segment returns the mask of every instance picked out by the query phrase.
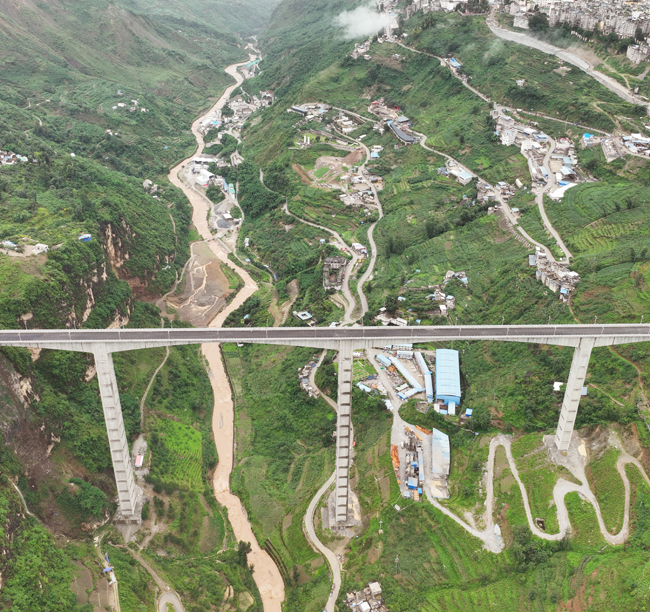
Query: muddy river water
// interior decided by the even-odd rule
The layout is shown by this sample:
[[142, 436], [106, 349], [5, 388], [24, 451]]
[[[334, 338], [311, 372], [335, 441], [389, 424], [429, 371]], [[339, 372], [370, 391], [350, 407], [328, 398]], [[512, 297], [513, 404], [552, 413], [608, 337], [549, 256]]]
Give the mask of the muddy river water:
[[[284, 594], [284, 585], [279, 570], [271, 558], [258, 544], [240, 500], [230, 490], [230, 480], [234, 459], [234, 409], [230, 386], [218, 344], [203, 344], [202, 351], [208, 363], [210, 377], [214, 395], [214, 404], [212, 426], [219, 458], [213, 481], [215, 497], [219, 503], [227, 508], [229, 520], [237, 540], [250, 542], [252, 547], [248, 560], [254, 567], [253, 575], [261, 595], [265, 612], [280, 612]], [[181, 169], [196, 155], [202, 153], [205, 143], [198, 129], [205, 114], [193, 123], [192, 130], [198, 144], [195, 153], [172, 169], [168, 177], [173, 184], [183, 190], [193, 208], [193, 223], [203, 240], [212, 238], [207, 219], [207, 204], [196, 192], [183, 182], [179, 176]], [[238, 273], [245, 284], [232, 301], [210, 322], [209, 327], [221, 327], [228, 315], [244, 303], [257, 289], [257, 285], [247, 272], [229, 260], [219, 241], [209, 240], [208, 244], [215, 257]], [[236, 80], [223, 94], [206, 115], [223, 107], [234, 89], [244, 80], [236, 68], [249, 62], [244, 62], [226, 67], [226, 72]]]

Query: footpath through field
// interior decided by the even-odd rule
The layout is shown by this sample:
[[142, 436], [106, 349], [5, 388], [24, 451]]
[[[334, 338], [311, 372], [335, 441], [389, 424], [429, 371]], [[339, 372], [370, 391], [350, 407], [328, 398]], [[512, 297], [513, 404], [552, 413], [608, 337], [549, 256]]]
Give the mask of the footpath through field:
[[[219, 344], [203, 344], [202, 351], [208, 363], [208, 370], [214, 395], [212, 424], [219, 460], [214, 476], [213, 484], [216, 500], [228, 509], [228, 517], [237, 540], [249, 542], [252, 548], [248, 561], [254, 567], [253, 575], [262, 599], [265, 612], [281, 612], [284, 596], [284, 584], [279, 570], [269, 555], [259, 546], [240, 500], [230, 490], [230, 477], [234, 463], [234, 410], [229, 379], [225, 371]], [[192, 130], [197, 142], [197, 148], [194, 154], [171, 170], [168, 179], [183, 191], [193, 207], [192, 221], [198, 232], [218, 259], [237, 273], [244, 282], [244, 286], [230, 303], [210, 322], [210, 327], [221, 327], [229, 314], [241, 306], [259, 287], [246, 271], [230, 261], [220, 242], [212, 239], [207, 220], [207, 203], [199, 194], [179, 178], [179, 172], [194, 156], [202, 153], [205, 144], [199, 129], [204, 114], [192, 124]], [[237, 81], [227, 89], [206, 115], [223, 107], [236, 87], [244, 81], [237, 69], [248, 61], [228, 66], [225, 71]], [[250, 54], [250, 62], [257, 56]]]

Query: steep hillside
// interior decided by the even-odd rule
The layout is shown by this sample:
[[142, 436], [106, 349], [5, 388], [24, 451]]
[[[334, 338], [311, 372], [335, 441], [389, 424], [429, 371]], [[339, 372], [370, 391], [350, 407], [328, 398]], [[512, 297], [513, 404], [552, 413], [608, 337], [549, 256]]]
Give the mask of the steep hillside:
[[154, 88], [179, 78], [187, 78], [188, 82], [237, 56], [237, 39], [232, 35], [219, 32], [206, 25], [190, 22], [186, 32], [176, 26], [167, 25], [148, 15], [134, 13], [107, 0], [55, 0], [45, 3], [28, 0], [21, 0], [0, 6], [0, 59], [3, 67], [2, 78], [23, 90], [48, 91], [47, 87], [60, 85], [72, 78], [77, 82], [83, 75], [115, 82], [118, 87], [134, 86]]
[[242, 36], [254, 35], [266, 26], [273, 10], [280, 0], [210, 0], [206, 1], [196, 0], [120, 0], [120, 4], [137, 12], [158, 17], [176, 20], [180, 23], [190, 21], [207, 25], [221, 32], [228, 33], [236, 33]]

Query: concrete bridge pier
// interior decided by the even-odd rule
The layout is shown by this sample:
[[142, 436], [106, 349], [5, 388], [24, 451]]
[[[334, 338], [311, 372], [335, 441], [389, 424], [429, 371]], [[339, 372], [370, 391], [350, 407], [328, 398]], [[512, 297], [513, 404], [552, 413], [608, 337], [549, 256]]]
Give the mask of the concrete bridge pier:
[[336, 521], [339, 525], [346, 523], [348, 518], [349, 492], [349, 472], [351, 460], [352, 435], [351, 408], [353, 357], [353, 343], [344, 341], [340, 343], [338, 357], [338, 391], [336, 460], [335, 499]]
[[596, 337], [582, 337], [575, 349], [566, 388], [555, 438], [557, 448], [565, 453], [569, 448], [584, 384], [588, 368], [591, 353], [596, 341]]
[[124, 519], [139, 518], [136, 514], [136, 506], [138, 495], [138, 488], [135, 483], [133, 469], [123, 419], [122, 411], [112, 357], [105, 345], [95, 345], [93, 349], [102, 405], [106, 424], [113, 467], [118, 492], [119, 506], [118, 514]]

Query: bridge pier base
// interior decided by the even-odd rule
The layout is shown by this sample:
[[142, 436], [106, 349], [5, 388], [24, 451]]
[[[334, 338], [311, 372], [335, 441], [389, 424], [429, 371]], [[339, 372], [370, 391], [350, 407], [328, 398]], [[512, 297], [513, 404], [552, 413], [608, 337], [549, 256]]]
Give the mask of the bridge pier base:
[[595, 337], [582, 337], [575, 349], [567, 383], [555, 439], [557, 448], [565, 453], [569, 448], [584, 384], [588, 368], [591, 353], [595, 343]]
[[112, 357], [112, 354], [100, 345], [94, 348], [93, 352], [99, 385], [101, 399], [107, 431], [119, 502], [119, 513], [123, 519], [139, 519], [136, 512], [136, 505], [138, 497], [138, 488], [135, 483], [133, 469], [123, 419], [122, 411]]
[[351, 456], [352, 439], [351, 406], [353, 355], [353, 345], [349, 342], [341, 342], [339, 347], [338, 360], [338, 389], [336, 463], [335, 494], [336, 521], [339, 525], [347, 522], [348, 516], [349, 494], [349, 472]]

